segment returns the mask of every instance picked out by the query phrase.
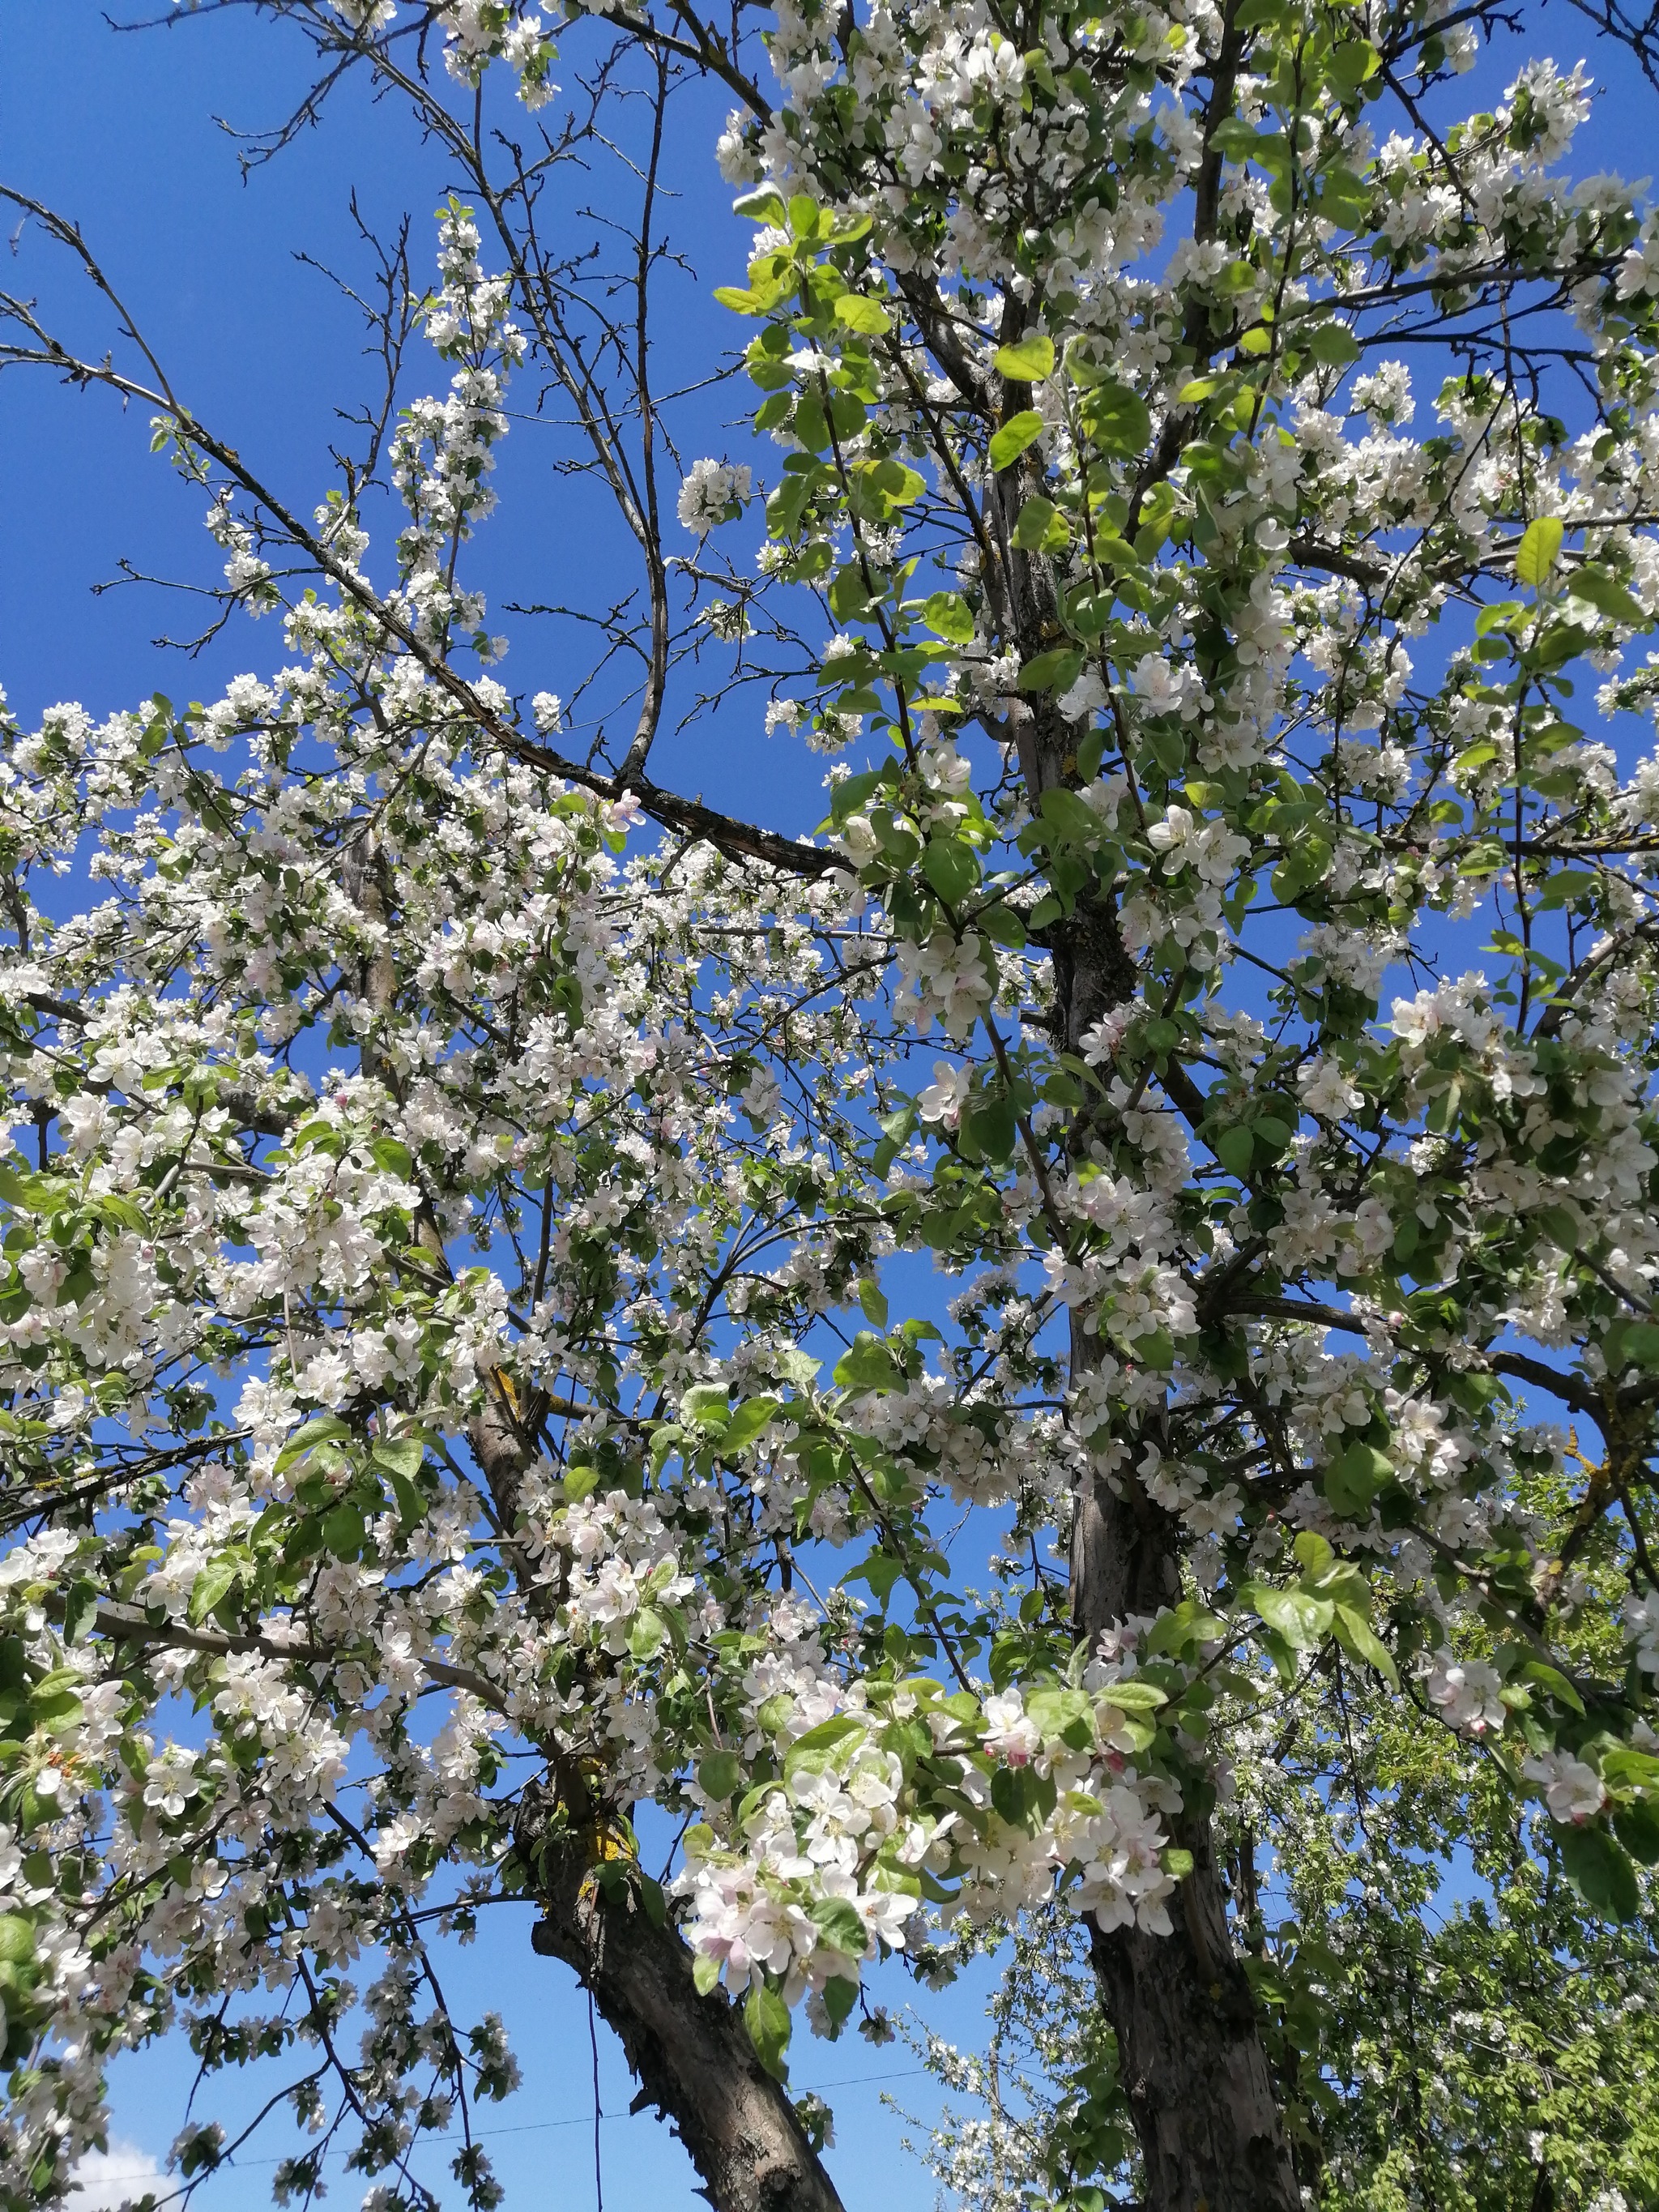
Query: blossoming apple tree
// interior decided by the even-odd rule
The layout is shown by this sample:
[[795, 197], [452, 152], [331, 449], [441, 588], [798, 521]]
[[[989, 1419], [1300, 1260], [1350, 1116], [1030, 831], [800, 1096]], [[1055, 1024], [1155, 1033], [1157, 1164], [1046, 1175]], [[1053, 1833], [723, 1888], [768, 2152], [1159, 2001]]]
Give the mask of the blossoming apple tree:
[[[840, 2034], [890, 1954], [935, 1977], [967, 1946], [1076, 1916], [1102, 2014], [1034, 2189], [1078, 2212], [1123, 2189], [1160, 2212], [1340, 2203], [1358, 2138], [1321, 2052], [1351, 1995], [1316, 1943], [1264, 1945], [1265, 1850], [1310, 1853], [1373, 1727], [1433, 1731], [1455, 1775], [1584, 1917], [1652, 1934], [1646, 1867], [1659, 1856], [1656, 990], [1659, 229], [1625, 184], [1574, 165], [1594, 69], [1504, 62], [1504, 10], [1371, 0], [734, 8], [617, 0], [552, 23], [515, 0], [262, 0], [263, 36], [311, 40], [318, 76], [292, 132], [355, 75], [411, 109], [451, 181], [432, 287], [382, 247], [371, 320], [386, 378], [323, 500], [265, 479], [191, 404], [77, 229], [13, 185], [27, 252], [66, 259], [110, 316], [110, 351], [75, 352], [34, 295], [8, 293], [0, 358], [124, 398], [201, 498], [226, 562], [216, 620], [264, 656], [215, 699], [5, 725], [1, 1010], [11, 1103], [0, 1317], [7, 1550], [0, 1562], [0, 1968], [10, 2083], [0, 2144], [8, 2205], [57, 2202], [105, 2125], [107, 2062], [152, 2036], [187, 2033], [205, 2069], [275, 2059], [312, 2142], [278, 2169], [279, 2196], [307, 2197], [341, 2143], [388, 2208], [433, 2201], [409, 2163], [422, 2132], [459, 2130], [458, 2184], [496, 2201], [473, 2112], [515, 2079], [500, 2026], [451, 2017], [439, 1941], [505, 1897], [586, 1984], [723, 2212], [835, 2206], [821, 2127], [786, 2091], [791, 2027]], [[610, 497], [638, 586], [518, 637], [514, 691], [467, 562], [512, 404], [558, 412], [568, 477]], [[664, 149], [713, 83], [734, 104], [716, 159], [753, 237], [717, 282], [731, 336], [702, 366], [757, 434], [696, 459], [667, 311]], [[827, 756], [822, 819], [722, 812], [662, 766], [734, 722]], [[237, 2147], [198, 2118], [176, 2147], [184, 2190]], [[1653, 58], [1619, 15], [1572, 24], [1618, 69]], [[605, 223], [561, 195], [615, 153]], [[906, 1307], [925, 1254], [946, 1288]]]

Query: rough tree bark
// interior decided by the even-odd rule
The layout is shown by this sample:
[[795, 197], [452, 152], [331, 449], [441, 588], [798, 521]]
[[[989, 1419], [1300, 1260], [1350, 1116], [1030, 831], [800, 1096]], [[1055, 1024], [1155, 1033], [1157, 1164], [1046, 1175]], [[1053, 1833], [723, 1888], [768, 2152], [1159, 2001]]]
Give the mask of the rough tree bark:
[[[1301, 2203], [1248, 1978], [1234, 1951], [1207, 1815], [1188, 1810], [1172, 1821], [1173, 1840], [1193, 1854], [1193, 1870], [1179, 1885], [1170, 1936], [1150, 1936], [1132, 1927], [1092, 1936], [1092, 1959], [1105, 2009], [1118, 2039], [1121, 2071], [1146, 2169], [1146, 2212], [1297, 2212]], [[1079, 1636], [1091, 1638], [1130, 1613], [1149, 1614], [1181, 1597], [1172, 1519], [1125, 1474], [1120, 1497], [1097, 1477], [1084, 1485], [1075, 1502], [1072, 1571], [1073, 1618]], [[1089, 1350], [1074, 1338], [1074, 1360], [1087, 1362]]]
[[560, 1959], [575, 1972], [620, 2041], [641, 2091], [635, 2106], [651, 2102], [672, 2121], [718, 2212], [842, 2212], [837, 2192], [800, 2129], [787, 2094], [758, 2063], [739, 2012], [717, 1990], [706, 1996], [696, 1990], [689, 1953], [671, 1923], [657, 1923], [646, 1911], [636, 1885], [619, 1882], [611, 1894], [598, 1883], [582, 1850], [540, 1846], [538, 1896], [546, 1917], [533, 1929], [532, 1945], [538, 1954]]

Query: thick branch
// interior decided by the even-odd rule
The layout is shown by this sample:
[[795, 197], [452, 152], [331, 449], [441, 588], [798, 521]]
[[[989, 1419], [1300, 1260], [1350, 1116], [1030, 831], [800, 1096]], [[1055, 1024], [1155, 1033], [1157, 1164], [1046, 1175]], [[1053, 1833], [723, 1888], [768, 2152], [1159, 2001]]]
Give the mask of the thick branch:
[[575, 1972], [619, 2039], [646, 2100], [672, 2118], [717, 2212], [842, 2212], [837, 2191], [800, 2130], [786, 2091], [760, 2065], [738, 2012], [717, 1991], [702, 1996], [695, 1986], [690, 1953], [671, 1924], [652, 1918], [637, 1881], [601, 1885], [581, 1852], [566, 1844], [536, 1844], [538, 1888], [547, 1915], [532, 1936], [538, 1954], [560, 1959]]

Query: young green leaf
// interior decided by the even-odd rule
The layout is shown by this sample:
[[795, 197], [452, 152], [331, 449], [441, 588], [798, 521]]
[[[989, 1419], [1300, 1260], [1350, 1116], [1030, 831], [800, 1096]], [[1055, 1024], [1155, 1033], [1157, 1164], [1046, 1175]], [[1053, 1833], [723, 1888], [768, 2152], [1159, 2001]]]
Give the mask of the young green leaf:
[[1014, 343], [999, 348], [994, 356], [994, 364], [1000, 374], [1010, 381], [1036, 383], [1047, 379], [1053, 372], [1055, 356], [1053, 341], [1044, 334], [1030, 334]]
[[781, 1996], [763, 1982], [752, 1982], [744, 2002], [744, 2020], [750, 2043], [766, 2071], [781, 2082], [787, 2080], [787, 2069], [784, 2057], [791, 2037], [792, 2015]]
[[989, 460], [992, 470], [997, 473], [1008, 467], [1041, 436], [1044, 428], [1043, 418], [1033, 410], [1015, 414], [993, 435], [989, 447]]
[[835, 315], [842, 325], [860, 335], [878, 337], [886, 334], [892, 329], [891, 319], [885, 308], [874, 300], [855, 294], [846, 294], [837, 299], [835, 304]]
[[240, 1579], [241, 1569], [234, 1559], [222, 1557], [210, 1560], [198, 1574], [192, 1585], [187, 1614], [191, 1626], [198, 1626], [210, 1615]]
[[1515, 573], [1517, 581], [1538, 590], [1543, 586], [1553, 569], [1563, 541], [1564, 524], [1559, 516], [1544, 516], [1534, 519], [1528, 526], [1517, 545], [1515, 556]]

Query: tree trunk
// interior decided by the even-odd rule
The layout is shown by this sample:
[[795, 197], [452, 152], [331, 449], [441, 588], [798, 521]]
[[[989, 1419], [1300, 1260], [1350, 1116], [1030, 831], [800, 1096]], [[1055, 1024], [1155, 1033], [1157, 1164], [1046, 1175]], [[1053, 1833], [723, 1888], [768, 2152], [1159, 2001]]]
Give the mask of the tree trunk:
[[738, 2011], [719, 1991], [702, 1996], [695, 1988], [690, 1954], [672, 1923], [653, 1922], [632, 1884], [607, 1896], [579, 1850], [543, 1845], [539, 1856], [539, 1896], [547, 1917], [532, 1930], [532, 1948], [573, 1967], [620, 2040], [641, 2091], [635, 2107], [649, 2101], [672, 2121], [717, 2212], [842, 2212], [837, 2191], [799, 2127], [786, 2091], [760, 2065]]
[[[1174, 1842], [1193, 1853], [1194, 1870], [1179, 1883], [1169, 1937], [1145, 1934], [1132, 1927], [1092, 1936], [1092, 1959], [1103, 2006], [1117, 2038], [1121, 2071], [1146, 2168], [1146, 2212], [1299, 2212], [1301, 2202], [1247, 1978], [1234, 1952], [1206, 1814], [1188, 1808], [1171, 1825]], [[1079, 1638], [1089, 1642], [1129, 1614], [1150, 1615], [1181, 1599], [1179, 1525], [1124, 1469], [1115, 1493], [1101, 1477], [1085, 1478], [1075, 1498], [1071, 1566], [1073, 1620]], [[1083, 1031], [1133, 991], [1135, 977], [1109, 908], [1083, 906], [1054, 950], [1066, 1048], [1077, 1052]], [[1095, 1343], [1074, 1323], [1071, 1362], [1077, 1375], [1095, 1363]]]
[[[1145, 1934], [1132, 1927], [1092, 1936], [1092, 1959], [1103, 2002], [1118, 2039], [1121, 2071], [1146, 2170], [1146, 2212], [1298, 2212], [1301, 2200], [1277, 2106], [1247, 1976], [1233, 1949], [1207, 1815], [1188, 1809], [1171, 1823], [1174, 1841], [1194, 1854], [1194, 1870], [1179, 1883], [1168, 1937]], [[1079, 1634], [1092, 1642], [1103, 1628], [1132, 1613], [1150, 1614], [1181, 1597], [1175, 1522], [1125, 1473], [1120, 1475], [1121, 1497], [1095, 1478], [1077, 1498], [1072, 1561], [1073, 1620]], [[1073, 1334], [1073, 1364], [1087, 1358], [1080, 1329]]]

